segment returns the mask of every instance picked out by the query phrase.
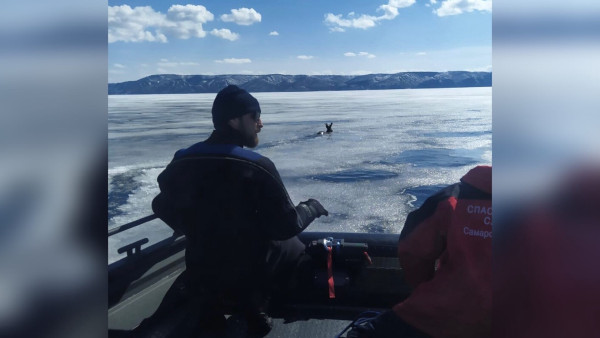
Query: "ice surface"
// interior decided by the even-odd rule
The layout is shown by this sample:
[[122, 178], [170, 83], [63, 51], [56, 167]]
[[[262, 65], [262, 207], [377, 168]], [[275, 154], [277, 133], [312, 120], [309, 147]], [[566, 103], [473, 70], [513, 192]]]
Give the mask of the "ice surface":
[[[331, 231], [396, 233], [400, 232], [407, 214], [423, 202], [425, 198], [439, 188], [455, 182], [472, 167], [479, 164], [491, 164], [491, 88], [437, 89], [321, 92], [283, 93], [253, 93], [260, 102], [264, 127], [259, 135], [260, 143], [255, 151], [270, 158], [275, 164], [294, 203], [314, 197], [330, 211], [330, 216], [317, 219], [306, 231]], [[120, 225], [151, 214], [151, 200], [158, 192], [156, 177], [170, 161], [175, 151], [205, 139], [212, 132], [211, 107], [215, 94], [183, 94], [179, 95], [145, 95], [109, 96], [109, 227]], [[147, 237], [153, 242], [170, 235], [172, 231], [158, 220], [109, 239], [109, 262], [118, 259], [115, 249], [142, 237]], [[333, 134], [316, 135], [333, 121]]]

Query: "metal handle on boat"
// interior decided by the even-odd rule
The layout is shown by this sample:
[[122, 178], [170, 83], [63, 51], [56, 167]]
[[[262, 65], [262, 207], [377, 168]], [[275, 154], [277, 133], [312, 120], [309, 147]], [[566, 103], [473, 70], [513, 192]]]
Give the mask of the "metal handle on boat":
[[118, 253], [121, 254], [126, 252], [128, 257], [132, 256], [136, 254], [140, 253], [142, 245], [148, 243], [150, 239], [146, 238], [141, 239], [135, 242], [125, 246], [118, 249]]
[[126, 224], [109, 229], [108, 233], [108, 237], [132, 228], [158, 218], [157, 214], [152, 214]]

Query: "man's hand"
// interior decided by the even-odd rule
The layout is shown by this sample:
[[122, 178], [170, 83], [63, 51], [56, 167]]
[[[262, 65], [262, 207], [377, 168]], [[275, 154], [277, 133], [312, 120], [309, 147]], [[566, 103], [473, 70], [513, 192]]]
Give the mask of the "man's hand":
[[327, 216], [329, 215], [328, 211], [321, 205], [321, 203], [316, 200], [312, 198], [308, 200], [300, 203], [305, 204], [309, 209], [312, 215], [316, 218], [317, 218], [324, 215]]
[[313, 221], [317, 218], [323, 215], [328, 216], [328, 212], [317, 200], [313, 199], [309, 199], [309, 200], [301, 202], [296, 206], [296, 210], [300, 219], [302, 223], [302, 231]]

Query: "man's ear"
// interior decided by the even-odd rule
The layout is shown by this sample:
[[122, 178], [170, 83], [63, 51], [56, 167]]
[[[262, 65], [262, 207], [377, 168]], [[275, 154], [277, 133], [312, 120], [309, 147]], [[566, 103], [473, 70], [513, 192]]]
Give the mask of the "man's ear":
[[228, 125], [235, 130], [239, 130], [241, 122], [241, 118], [239, 117], [238, 117], [228, 120]]

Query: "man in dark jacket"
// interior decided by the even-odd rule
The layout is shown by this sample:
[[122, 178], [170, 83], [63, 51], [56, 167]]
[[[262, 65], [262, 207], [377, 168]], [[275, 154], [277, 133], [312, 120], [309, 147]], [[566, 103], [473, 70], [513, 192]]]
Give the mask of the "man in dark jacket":
[[296, 236], [316, 218], [329, 213], [317, 200], [311, 199], [294, 206], [273, 163], [267, 158], [243, 147], [253, 148], [258, 145], [258, 134], [263, 126], [260, 116], [261, 111], [258, 101], [246, 91], [234, 85], [230, 85], [218, 93], [212, 106], [212, 118], [215, 129], [208, 139], [176, 152], [172, 161], [157, 179], [161, 192], [153, 201], [153, 210], [167, 224], [186, 235], [186, 264], [190, 288], [195, 302], [206, 311], [201, 311], [201, 325], [219, 328], [225, 326], [221, 297], [230, 297], [237, 302], [247, 321], [249, 331], [265, 335], [272, 326], [270, 318], [264, 312], [265, 298], [274, 287], [285, 287], [304, 255], [304, 245]]
[[348, 337], [451, 337], [491, 337], [492, 283], [491, 279], [492, 231], [492, 170], [491, 166], [477, 166], [462, 177], [460, 182], [447, 187], [427, 199], [421, 207], [408, 215], [398, 243], [398, 255], [406, 282], [414, 288], [410, 296], [365, 326], [356, 328]]

